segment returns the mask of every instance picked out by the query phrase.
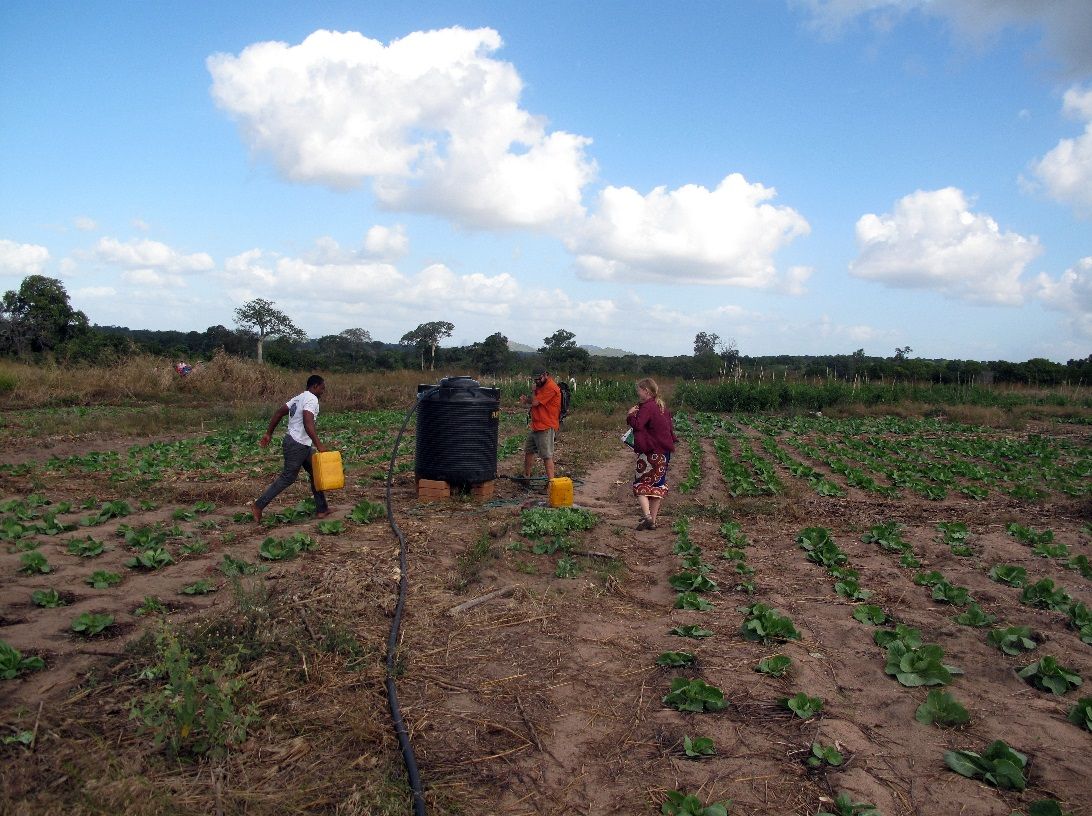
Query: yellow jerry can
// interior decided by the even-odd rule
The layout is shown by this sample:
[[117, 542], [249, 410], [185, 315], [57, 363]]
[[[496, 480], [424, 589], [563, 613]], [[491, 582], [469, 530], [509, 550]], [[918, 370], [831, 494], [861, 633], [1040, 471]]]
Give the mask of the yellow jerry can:
[[323, 452], [316, 452], [312, 457], [312, 467], [315, 489], [319, 492], [344, 488], [345, 482], [341, 453], [337, 451], [327, 451]]
[[573, 484], [571, 478], [567, 477], [557, 477], [550, 480], [548, 484], [548, 502], [551, 507], [568, 507], [573, 505]]

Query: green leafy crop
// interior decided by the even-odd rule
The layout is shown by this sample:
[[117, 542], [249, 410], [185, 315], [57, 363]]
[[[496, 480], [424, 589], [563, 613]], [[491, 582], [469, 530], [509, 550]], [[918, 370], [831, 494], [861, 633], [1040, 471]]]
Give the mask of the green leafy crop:
[[559, 508], [533, 508], [521, 511], [521, 534], [526, 537], [533, 538], [562, 535], [572, 531], [591, 529], [599, 520], [594, 514], [584, 509], [571, 507]]
[[989, 576], [992, 580], [1015, 587], [1022, 587], [1026, 585], [1027, 581], [1027, 569], [1021, 566], [1001, 564], [996, 564], [989, 572]]
[[880, 606], [869, 604], [864, 604], [856, 607], [853, 613], [853, 618], [862, 623], [878, 626], [883, 624], [887, 621], [887, 617], [883, 610]]
[[1092, 645], [1092, 610], [1086, 604], [1079, 602], [1074, 602], [1068, 607], [1067, 612], [1069, 619], [1069, 625], [1076, 630], [1082, 642]]
[[700, 572], [689, 572], [685, 571], [670, 577], [669, 582], [674, 589], [681, 592], [700, 592], [704, 593], [716, 591], [718, 585]]
[[929, 692], [925, 701], [916, 710], [915, 719], [922, 724], [935, 724], [950, 727], [966, 724], [969, 720], [969, 715], [965, 707], [960, 704], [947, 692], [938, 689], [934, 689]]
[[755, 603], [741, 609], [747, 617], [742, 624], [742, 633], [745, 639], [765, 643], [770, 643], [776, 641], [799, 640], [801, 636], [789, 618], [780, 614], [775, 610], [761, 603]]
[[105, 547], [104, 542], [95, 539], [91, 536], [88, 536], [84, 539], [73, 539], [68, 542], [67, 552], [72, 555], [87, 558], [96, 557], [105, 552]]
[[386, 515], [386, 511], [384, 505], [364, 500], [355, 505], [353, 509], [348, 515], [348, 519], [359, 524], [367, 524]]
[[673, 678], [669, 692], [663, 699], [664, 704], [682, 711], [697, 712], [722, 710], [727, 704], [720, 689], [699, 679]]
[[705, 806], [697, 796], [679, 791], [668, 791], [666, 800], [661, 807], [661, 816], [728, 816], [728, 807], [731, 803], [713, 803]]
[[1071, 688], [1076, 688], [1082, 685], [1082, 678], [1072, 669], [1059, 665], [1054, 657], [1046, 656], [1030, 664], [1017, 672], [1018, 676], [1040, 690], [1047, 691], [1059, 696], [1064, 694]]
[[165, 566], [176, 563], [174, 559], [166, 549], [161, 547], [154, 547], [139, 552], [122, 563], [131, 569], [157, 570]]
[[1021, 594], [1021, 602], [1033, 607], [1050, 609], [1056, 611], [1063, 611], [1068, 607], [1072, 600], [1068, 593], [1063, 589], [1055, 586], [1054, 582], [1048, 578], [1044, 578], [1037, 582], [1025, 586]]
[[847, 794], [843, 792], [838, 794], [833, 803], [834, 811], [821, 810], [815, 816], [882, 816], [872, 803], [856, 802]]
[[682, 592], [677, 595], [674, 608], [696, 611], [709, 611], [714, 609], [714, 605], [709, 601], [703, 598], [697, 592]]
[[183, 587], [180, 591], [181, 594], [190, 595], [205, 595], [216, 591], [216, 587], [214, 587], [208, 579], [201, 579], [194, 583]]
[[933, 644], [925, 644], [918, 647], [909, 647], [902, 641], [897, 640], [887, 645], [887, 657], [884, 672], [893, 676], [904, 686], [911, 687], [926, 685], [945, 685], [952, 681], [953, 675], [962, 673], [961, 669], [941, 663], [944, 653], [940, 646]]
[[786, 708], [791, 711], [798, 717], [803, 720], [808, 720], [813, 718], [819, 714], [822, 710], [824, 702], [821, 698], [811, 697], [803, 692], [799, 692], [791, 697], [781, 698], [780, 703]]
[[983, 611], [977, 603], [971, 602], [965, 611], [958, 615], [954, 616], [953, 620], [962, 625], [976, 627], [982, 627], [990, 625], [996, 621], [996, 616], [990, 614]]
[[1026, 755], [1014, 750], [1002, 740], [994, 741], [982, 754], [969, 751], [949, 751], [944, 754], [945, 761], [949, 768], [968, 778], [979, 778], [991, 785], [1000, 788], [1022, 791], [1027, 786], [1023, 772], [1027, 761]]
[[1014, 522], [1006, 525], [1007, 532], [1019, 541], [1030, 546], [1045, 543], [1053, 542], [1054, 536], [1052, 529], [1046, 529], [1040, 532], [1037, 532], [1030, 528]]
[[954, 585], [945, 580], [938, 583], [933, 586], [933, 599], [945, 603], [951, 604], [957, 606], [964, 606], [971, 601], [969, 590], [965, 587]]
[[1030, 628], [1025, 626], [1011, 626], [1006, 628], [993, 630], [987, 634], [987, 642], [1008, 655], [1016, 655], [1035, 649], [1037, 645]]
[[891, 521], [881, 524], [873, 525], [862, 537], [863, 543], [874, 543], [886, 550], [893, 552], [904, 552], [909, 550], [909, 546], [903, 538], [901, 532], [903, 526], [896, 521]]
[[678, 636], [699, 639], [713, 636], [714, 632], [699, 625], [685, 625], [672, 628], [668, 633]]
[[96, 589], [105, 589], [121, 583], [122, 577], [116, 573], [103, 570], [97, 570], [85, 579], [85, 583]]
[[792, 660], [788, 656], [777, 654], [761, 660], [757, 665], [755, 670], [761, 673], [767, 674], [774, 677], [782, 677], [787, 673], [792, 664]]
[[44, 668], [44, 661], [38, 656], [25, 657], [17, 650], [2, 640], [0, 640], [0, 680], [11, 680], [24, 673]]
[[880, 630], [875, 632], [873, 636], [874, 642], [881, 647], [887, 647], [896, 642], [900, 642], [908, 648], [920, 647], [923, 643], [920, 630], [903, 624], [897, 624], [894, 630]]
[[1092, 697], [1083, 697], [1073, 706], [1068, 713], [1067, 718], [1070, 722], [1091, 732], [1092, 732]]
[[667, 651], [660, 654], [656, 660], [656, 664], [660, 666], [671, 667], [681, 667], [690, 666], [694, 664], [696, 660], [695, 654], [683, 651]]
[[323, 520], [318, 523], [317, 528], [319, 533], [325, 535], [339, 535], [345, 530], [344, 522], [340, 520]]
[[91, 637], [101, 633], [106, 629], [114, 625], [114, 617], [108, 614], [88, 613], [82, 613], [73, 620], [71, 626], [72, 631], [84, 637]]
[[18, 571], [28, 574], [47, 574], [53, 570], [44, 555], [36, 550], [24, 553], [21, 557], [21, 565]]
[[825, 746], [818, 742], [813, 742], [811, 746], [811, 754], [806, 761], [809, 766], [817, 768], [826, 765], [837, 767], [842, 765], [844, 761], [844, 757], [840, 751], [834, 746]]
[[31, 597], [33, 603], [37, 606], [44, 608], [55, 608], [66, 605], [64, 598], [55, 589], [51, 589], [37, 590], [33, 591]]
[[701, 759], [713, 756], [716, 754], [714, 742], [711, 738], [705, 737], [700, 737], [692, 738], [688, 735], [684, 735], [683, 740], [683, 749], [686, 756], [691, 759]]

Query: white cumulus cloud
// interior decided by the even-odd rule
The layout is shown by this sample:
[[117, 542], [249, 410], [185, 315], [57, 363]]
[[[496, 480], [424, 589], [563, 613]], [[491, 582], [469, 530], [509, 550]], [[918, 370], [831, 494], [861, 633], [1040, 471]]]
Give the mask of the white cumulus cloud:
[[990, 216], [972, 212], [962, 190], [951, 187], [933, 191], [917, 191], [899, 200], [891, 214], [866, 214], [857, 221], [856, 230], [859, 255], [849, 268], [854, 276], [883, 283], [891, 287], [931, 289], [952, 298], [987, 304], [1019, 305], [1024, 299], [1024, 287], [1020, 278], [1026, 267], [1042, 251], [1037, 239], [1003, 231]]
[[23, 276], [41, 274], [50, 258], [49, 250], [45, 247], [33, 244], [26, 244], [0, 238], [0, 274], [5, 274]]
[[1072, 267], [1067, 270], [1056, 280], [1044, 274], [1039, 275], [1036, 282], [1038, 297], [1049, 307], [1068, 314], [1073, 328], [1079, 333], [1087, 337], [1092, 337], [1092, 255], [1081, 259]]
[[810, 271], [798, 268], [785, 277], [779, 275], [772, 256], [795, 238], [809, 233], [808, 221], [791, 208], [772, 204], [777, 191], [757, 183], [749, 183], [741, 174], [730, 174], [712, 190], [692, 183], [673, 190], [658, 186], [646, 195], [628, 187], [607, 187], [600, 195], [596, 212], [588, 218], [577, 237], [568, 240], [568, 247], [576, 256], [576, 268], [582, 277], [599, 280], [641, 280], [675, 283], [725, 284], [751, 288], [783, 287], [798, 293]]
[[1068, 115], [1086, 122], [1084, 133], [1075, 138], [1064, 138], [1049, 152], [1031, 164], [1031, 170], [1050, 196], [1059, 202], [1069, 204], [1081, 213], [1092, 214], [1092, 90], [1073, 87], [1064, 94], [1063, 109]]
[[366, 233], [364, 243], [365, 251], [374, 257], [389, 259], [401, 257], [408, 251], [409, 242], [404, 227], [400, 225], [389, 227], [374, 224]]
[[582, 216], [581, 190], [595, 175], [595, 164], [584, 155], [590, 139], [558, 131], [548, 132], [543, 120], [519, 107], [522, 82], [513, 65], [490, 56], [503, 45], [498, 32], [487, 28], [472, 30], [457, 28], [412, 33], [387, 45], [356, 32], [316, 31], [298, 45], [266, 41], [249, 46], [238, 55], [216, 54], [207, 59], [215, 102], [235, 119], [252, 151], [269, 156], [280, 173], [289, 179], [348, 190], [370, 179], [378, 199], [388, 207], [437, 213], [472, 227], [545, 226]]
[[215, 265], [211, 257], [206, 253], [183, 254], [160, 242], [148, 240], [138, 240], [122, 242], [112, 238], [102, 238], [97, 242], [92, 251], [93, 256], [101, 262], [129, 270], [144, 269], [177, 274], [206, 272], [212, 270]]

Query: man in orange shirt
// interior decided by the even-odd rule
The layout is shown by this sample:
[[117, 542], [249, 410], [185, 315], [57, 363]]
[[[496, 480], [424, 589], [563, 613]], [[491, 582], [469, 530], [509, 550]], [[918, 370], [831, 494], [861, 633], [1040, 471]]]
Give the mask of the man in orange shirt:
[[535, 372], [535, 388], [531, 396], [524, 395], [520, 397], [521, 404], [530, 404], [531, 430], [525, 443], [524, 482], [530, 479], [536, 453], [542, 458], [545, 467], [547, 479], [554, 479], [554, 445], [555, 433], [560, 429], [561, 393], [559, 386], [549, 375], [545, 369]]

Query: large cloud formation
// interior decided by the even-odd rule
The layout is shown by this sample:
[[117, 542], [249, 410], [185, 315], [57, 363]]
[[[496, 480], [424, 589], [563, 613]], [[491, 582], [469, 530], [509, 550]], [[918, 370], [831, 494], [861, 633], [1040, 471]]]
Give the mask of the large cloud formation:
[[[1083, 134], [1075, 138], [1062, 139], [1055, 147], [1040, 159], [1032, 163], [1031, 170], [1049, 195], [1057, 201], [1071, 205], [1080, 213], [1092, 216], [1092, 89], [1085, 90], [1075, 87], [1066, 92], [1063, 99], [1063, 109], [1065, 113], [1086, 123]], [[1092, 8], [1092, 0], [1088, 4]]]
[[[671, 191], [659, 187], [645, 196], [629, 187], [606, 187], [598, 197], [598, 211], [589, 218], [583, 203], [583, 190], [595, 179], [596, 165], [586, 154], [590, 138], [546, 129], [542, 119], [520, 108], [521, 80], [513, 65], [493, 58], [502, 41], [493, 29], [450, 29], [414, 33], [385, 45], [355, 32], [316, 31], [295, 47], [279, 42], [254, 43], [237, 56], [218, 54], [207, 59], [216, 103], [237, 120], [246, 141], [255, 152], [269, 156], [285, 179], [349, 189], [369, 180], [380, 203], [390, 209], [433, 213], [473, 228], [521, 227], [563, 237], [583, 277], [604, 280], [716, 283], [800, 292], [811, 270], [800, 266], [781, 277], [772, 262], [775, 251], [810, 229], [804, 218], [790, 208], [769, 203], [776, 191], [733, 174], [712, 190], [690, 184]], [[374, 245], [398, 243], [398, 235], [371, 235]]]
[[236, 119], [251, 149], [269, 155], [285, 178], [348, 189], [372, 178], [378, 200], [392, 208], [434, 212], [473, 227], [537, 226], [557, 223], [582, 216], [581, 190], [595, 175], [595, 165], [583, 153], [591, 140], [561, 131], [548, 132], [543, 121], [518, 106], [523, 84], [513, 66], [489, 56], [502, 46], [500, 36], [492, 30], [455, 28], [413, 33], [386, 46], [357, 32], [316, 31], [295, 47], [275, 41], [252, 44], [239, 55], [215, 54], [207, 60], [215, 102]]
[[1025, 294], [1021, 277], [1026, 267], [1042, 250], [1036, 238], [1003, 231], [990, 216], [972, 212], [962, 190], [950, 187], [934, 191], [918, 191], [899, 199], [892, 214], [866, 214], [857, 221], [856, 234], [860, 255], [849, 267], [854, 276], [883, 283], [891, 287], [931, 289], [951, 298], [986, 304], [1020, 305]]
[[[795, 238], [809, 233], [809, 223], [793, 209], [768, 203], [777, 194], [774, 189], [750, 183], [741, 174], [730, 174], [713, 191], [698, 185], [687, 185], [671, 191], [659, 186], [645, 196], [631, 188], [608, 187], [601, 193], [596, 214], [589, 218], [579, 236], [569, 241], [569, 249], [577, 255], [577, 268], [582, 277], [601, 280], [653, 280], [662, 282], [727, 284], [753, 288], [768, 288], [783, 284], [771, 259], [775, 252]], [[807, 272], [796, 272], [784, 287], [797, 291]]]

